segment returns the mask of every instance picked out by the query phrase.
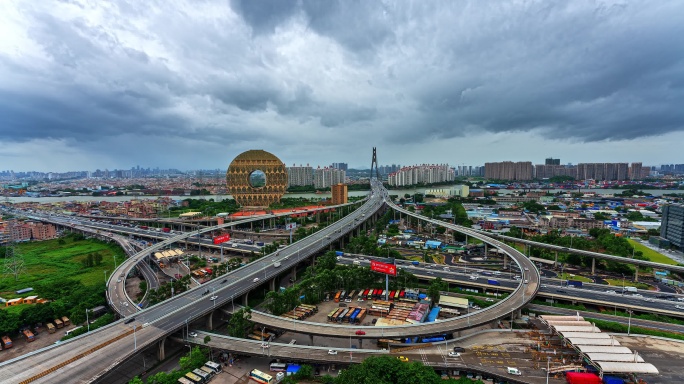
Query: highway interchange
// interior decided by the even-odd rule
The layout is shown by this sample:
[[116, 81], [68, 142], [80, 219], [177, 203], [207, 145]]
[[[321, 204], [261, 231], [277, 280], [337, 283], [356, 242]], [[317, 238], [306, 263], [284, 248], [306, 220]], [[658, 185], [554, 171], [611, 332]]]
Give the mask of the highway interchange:
[[[175, 332], [192, 322], [260, 286], [282, 272], [341, 239], [387, 205], [405, 214], [411, 214], [422, 220], [431, 221], [394, 206], [385, 193], [376, 183], [370, 196], [361, 207], [332, 225], [300, 241], [203, 285], [201, 289], [191, 290], [150, 308], [139, 311], [132, 305], [125, 306], [127, 319], [53, 347], [47, 348], [0, 364], [0, 381], [19, 382], [26, 380], [33, 382], [91, 382], [138, 351]], [[505, 287], [514, 290], [507, 298], [486, 309], [442, 322], [398, 327], [365, 327], [366, 335], [357, 337], [374, 338], [437, 334], [470, 328], [507, 316], [532, 300], [541, 287], [541, 278], [534, 264], [514, 248], [474, 231], [434, 221], [435, 225], [442, 225], [482, 240], [508, 254], [524, 274], [523, 279], [529, 283], [507, 281]], [[193, 236], [195, 232], [172, 237], [144, 250], [120, 265], [109, 279], [110, 293], [112, 284], [145, 256], [168, 245]], [[296, 322], [297, 332], [345, 337], [349, 336], [350, 327], [304, 322]], [[258, 315], [271, 319], [258, 322], [289, 331], [293, 326], [292, 321], [264, 314]], [[208, 232], [250, 221], [246, 220], [198, 230], [197, 234]], [[576, 289], [569, 296], [596, 295], [589, 290]], [[444, 278], [453, 278], [453, 273], [446, 277], [446, 271], [435, 271], [431, 274], [425, 273], [425, 277], [445, 275]], [[217, 298], [213, 301], [203, 294], [206, 288]], [[274, 267], [275, 262], [281, 263], [279, 268]]]

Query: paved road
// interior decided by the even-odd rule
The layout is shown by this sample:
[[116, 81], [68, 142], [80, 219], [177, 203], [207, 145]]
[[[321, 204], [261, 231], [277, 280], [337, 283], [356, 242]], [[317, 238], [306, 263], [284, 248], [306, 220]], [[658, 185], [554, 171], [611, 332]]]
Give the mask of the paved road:
[[[308, 238], [281, 250], [271, 257], [261, 259], [240, 268], [224, 278], [212, 281], [204, 285], [219, 297], [214, 301], [203, 295], [204, 289], [191, 290], [141, 312], [137, 312], [133, 305], [123, 306], [122, 312], [128, 314], [126, 324], [122, 321], [70, 340], [57, 346], [53, 346], [0, 364], [0, 382], [20, 382], [31, 379], [38, 383], [53, 383], [57, 382], [80, 383], [90, 382], [106, 371], [111, 369], [135, 353], [137, 348], [143, 348], [154, 343], [160, 338], [173, 332], [186, 324], [212, 311], [217, 307], [227, 304], [232, 296], [239, 296], [255, 288], [280, 273], [280, 269], [274, 269], [272, 260], [282, 261], [284, 267], [290, 266], [320, 250], [356, 227], [382, 207], [382, 201], [377, 195], [375, 199], [366, 200], [364, 205], [333, 225]], [[127, 271], [145, 255], [167, 245], [166, 241], [146, 249], [135, 257], [127, 260], [116, 270], [110, 280], [108, 295], [113, 303], [126, 297], [118, 280], [121, 273]], [[168, 243], [182, 240], [184, 235], [169, 238]], [[216, 227], [225, 227], [241, 223], [235, 222]], [[215, 230], [211, 228], [202, 231]], [[133, 327], [137, 329], [134, 334]]]

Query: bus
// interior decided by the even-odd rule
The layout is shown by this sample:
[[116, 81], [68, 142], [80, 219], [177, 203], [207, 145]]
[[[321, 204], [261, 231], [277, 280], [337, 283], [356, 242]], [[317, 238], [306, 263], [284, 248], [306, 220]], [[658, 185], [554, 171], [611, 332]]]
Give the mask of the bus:
[[356, 308], [352, 314], [349, 318], [349, 323], [355, 323], [357, 317], [361, 310], [360, 308]]
[[350, 308], [347, 312], [342, 318], [341, 321], [344, 322], [349, 322], [349, 320], [351, 317], [351, 316], [355, 310], [355, 308]]
[[185, 374], [185, 377], [194, 383], [203, 383], [203, 379], [200, 377], [191, 372], [189, 372]]
[[388, 296], [388, 300], [391, 301], [395, 300], [394, 299], [394, 296], [396, 291], [395, 290], [391, 290]]
[[372, 289], [369, 289], [367, 295], [366, 299], [369, 300], [371, 300], [373, 298], [374, 292], [376, 290]]
[[345, 301], [346, 302], [351, 302], [356, 294], [356, 291], [354, 290], [346, 296]]
[[184, 377], [180, 377], [177, 382], [180, 384], [194, 384], [194, 382]]
[[316, 305], [304, 304], [300, 304], [301, 307], [303, 307], [311, 309], [314, 312], [312, 313], [317, 313], [318, 311], [318, 307]]
[[84, 328], [81, 326], [77, 326], [79, 327], [76, 327], [65, 332], [65, 336], [68, 336], [75, 331], [81, 328]]
[[269, 368], [271, 372], [283, 372], [287, 370], [287, 364], [274, 362], [275, 363], [271, 363]]
[[200, 377], [200, 379], [201, 377], [203, 382], [206, 382], [211, 378], [212, 374], [204, 371], [200, 369], [195, 369], [191, 372], [194, 374]]
[[207, 367], [212, 370], [216, 373], [218, 373], [222, 371], [221, 365], [212, 361], [208, 361], [205, 363], [205, 367]]
[[360, 324], [364, 319], [366, 315], [367, 309], [363, 308], [365, 309], [361, 309], [361, 310], [357, 315], [354, 320], [354, 321], [356, 324]]
[[250, 373], [250, 379], [251, 379], [259, 383], [266, 384], [270, 384], [274, 383], [274, 379], [272, 376], [262, 372], [256, 369], [253, 369]]
[[387, 349], [388, 347], [389, 349], [389, 345], [399, 344], [400, 342], [399, 340], [387, 339], [379, 339], [377, 342], [378, 347]]
[[396, 290], [394, 294], [394, 300], [397, 301], [399, 299], [400, 291], [398, 290]]
[[342, 290], [340, 296], [339, 301], [342, 302], [346, 299], [346, 295], [347, 291], [346, 290]]
[[399, 298], [401, 299], [405, 298], [405, 290], [401, 290], [399, 294]]
[[340, 291], [336, 291], [338, 292], [336, 293], [334, 298], [334, 302], [339, 302], [340, 298], [341, 291], [340, 293]]
[[338, 322], [342, 322], [344, 317], [348, 312], [349, 310], [348, 308], [344, 308], [342, 312], [338, 313], [337, 318], [336, 316], [336, 321]]
[[336, 313], [340, 311], [341, 309], [339, 308], [335, 308], [337, 309], [334, 309], [329, 313], [327, 317], [328, 321], [334, 321]]

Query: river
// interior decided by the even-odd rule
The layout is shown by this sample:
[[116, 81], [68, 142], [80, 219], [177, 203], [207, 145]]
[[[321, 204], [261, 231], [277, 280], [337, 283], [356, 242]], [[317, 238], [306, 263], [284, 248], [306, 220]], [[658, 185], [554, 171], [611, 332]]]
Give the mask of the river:
[[[156, 196], [68, 196], [64, 197], [10, 197], [10, 200], [15, 203], [30, 202], [50, 203], [57, 202], [80, 201], [104, 201], [115, 202], [128, 201], [136, 199], [156, 199]], [[293, 198], [322, 199], [331, 197], [331, 192], [320, 193], [322, 194], [310, 193], [285, 193], [284, 198]], [[167, 196], [172, 199], [179, 200], [190, 198], [199, 199], [213, 199], [216, 201], [232, 198], [232, 195], [212, 195], [208, 196]], [[389, 190], [390, 195], [395, 195], [404, 196], [405, 194], [424, 193], [427, 188], [416, 188], [412, 189]], [[614, 189], [583, 189], [582, 192], [594, 192], [598, 194], [620, 194], [624, 190]], [[684, 191], [678, 190], [647, 190], [643, 192], [650, 193], [655, 196], [661, 196], [666, 193], [684, 193]], [[369, 191], [349, 191], [348, 196], [365, 196]], [[563, 192], [570, 193], [578, 191], [576, 190], [544, 190], [552, 193]], [[499, 193], [503, 194], [514, 193], [514, 190], [500, 189]], [[438, 186], [433, 188], [439, 189]]]

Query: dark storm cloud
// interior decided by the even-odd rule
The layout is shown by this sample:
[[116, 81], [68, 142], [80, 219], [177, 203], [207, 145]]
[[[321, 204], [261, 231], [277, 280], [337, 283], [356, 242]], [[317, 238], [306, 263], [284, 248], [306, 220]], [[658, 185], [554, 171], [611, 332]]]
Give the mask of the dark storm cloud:
[[184, 149], [190, 143], [286, 143], [290, 152], [316, 156], [331, 144], [352, 149], [360, 143], [430, 143], [477, 134], [515, 133], [540, 135], [548, 141], [570, 139], [581, 142], [627, 140], [684, 131], [684, 54], [680, 40], [684, 33], [684, 2], [509, 2], [280, 1], [178, 2], [118, 2], [108, 7], [95, 2], [51, 7], [40, 3], [18, 3], [16, 13], [0, 11], [0, 22], [9, 34], [0, 47], [0, 143], [51, 139], [100, 147], [134, 137]]

